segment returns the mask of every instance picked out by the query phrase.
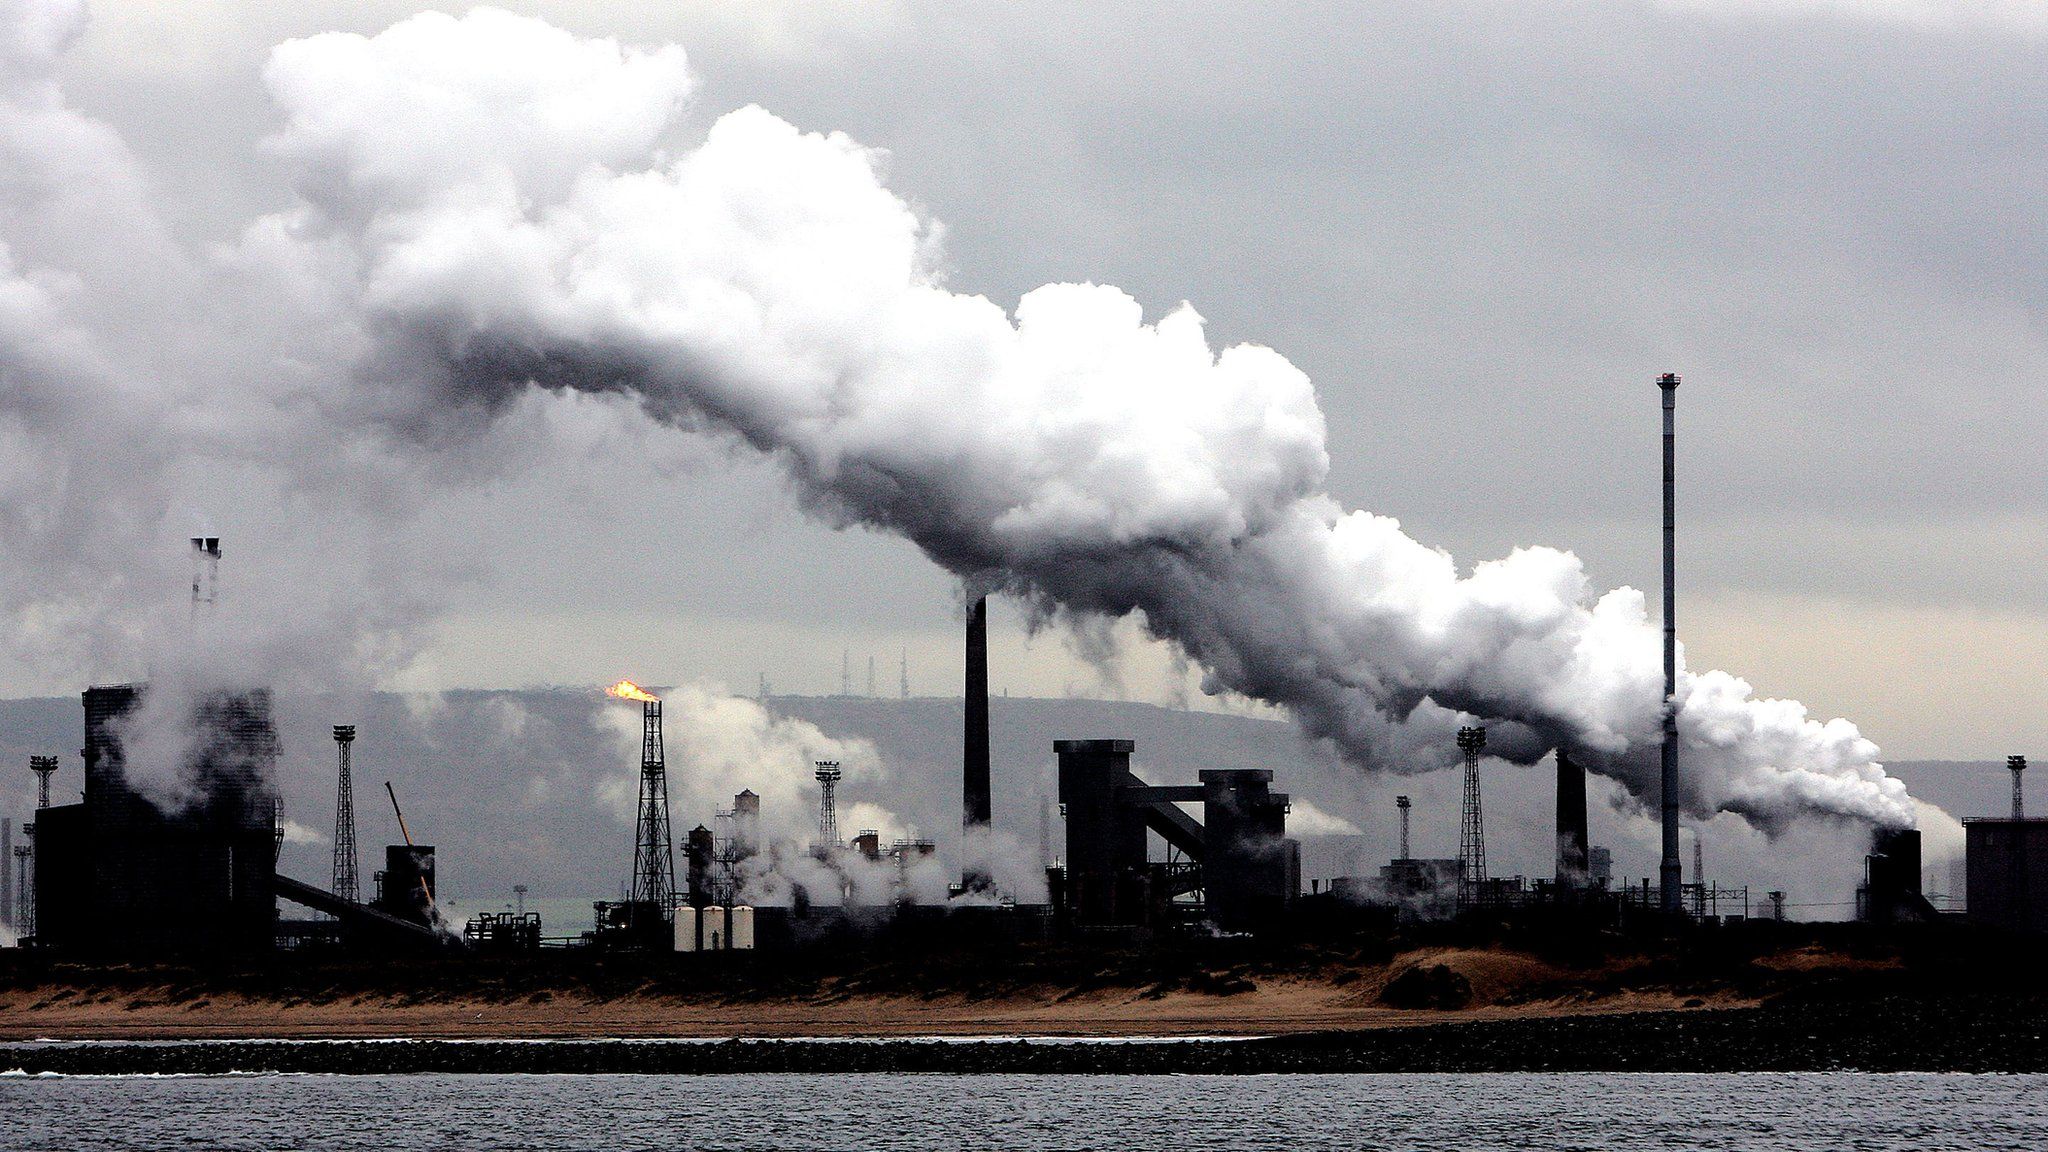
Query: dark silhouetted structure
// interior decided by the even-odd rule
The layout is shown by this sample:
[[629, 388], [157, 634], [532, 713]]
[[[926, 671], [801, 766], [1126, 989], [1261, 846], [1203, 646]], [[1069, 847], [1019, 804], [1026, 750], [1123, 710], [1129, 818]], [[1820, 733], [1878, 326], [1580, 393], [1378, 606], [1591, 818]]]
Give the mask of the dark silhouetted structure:
[[826, 850], [839, 847], [841, 843], [839, 836], [836, 811], [836, 785], [844, 776], [838, 761], [815, 761], [815, 778], [819, 783], [821, 791], [817, 849]]
[[420, 926], [430, 926], [435, 922], [436, 866], [435, 848], [430, 845], [401, 844], [385, 846], [385, 869], [374, 874], [377, 894], [372, 906], [390, 916]]
[[2010, 819], [1977, 818], [1964, 820], [1966, 843], [1967, 918], [1972, 922], [2018, 932], [2048, 933], [2048, 818]]
[[218, 692], [199, 697], [186, 717], [189, 752], [182, 764], [148, 766], [160, 778], [176, 778], [175, 800], [156, 801], [133, 789], [123, 737], [144, 695], [138, 686], [89, 688], [85, 693], [85, 785], [82, 803], [41, 809], [37, 817], [37, 934], [39, 945], [89, 955], [254, 954], [272, 948], [275, 924], [276, 797], [272, 783], [277, 746], [268, 691]]
[[719, 902], [716, 881], [715, 866], [717, 862], [716, 840], [713, 832], [700, 823], [686, 834], [685, 851], [687, 887], [687, 902], [692, 907], [700, 909]]
[[1871, 923], [1931, 923], [1938, 919], [1938, 912], [1923, 895], [1921, 869], [1921, 833], [1914, 829], [1878, 829], [1873, 834], [1872, 848], [1865, 861], [1866, 878], [1858, 894], [1859, 918]]
[[[1066, 915], [1081, 928], [1156, 925], [1170, 913], [1175, 898], [1201, 893], [1200, 913], [1225, 930], [1249, 930], [1267, 926], [1291, 907], [1299, 890], [1299, 844], [1284, 836], [1288, 796], [1270, 791], [1272, 772], [1262, 769], [1214, 770], [1199, 773], [1199, 785], [1148, 786], [1130, 771], [1131, 740], [1060, 740], [1053, 745], [1059, 761], [1058, 797], [1067, 818], [1066, 866], [1058, 881]], [[1167, 861], [1148, 859], [1148, 831], [1159, 835], [1169, 848]], [[1204, 816], [1199, 824], [1178, 805], [1201, 802]]]
[[1572, 759], [1565, 748], [1559, 747], [1555, 754], [1556, 780], [1556, 883], [1561, 892], [1567, 894], [1582, 891], [1588, 886], [1589, 844], [1585, 768]]
[[963, 750], [963, 889], [972, 892], [984, 891], [992, 885], [984, 862], [977, 858], [985, 851], [985, 836], [992, 823], [986, 597], [977, 597], [969, 604], [966, 618]]
[[1661, 813], [1660, 908], [1668, 914], [1682, 911], [1682, 868], [1679, 855], [1679, 786], [1676, 684], [1675, 537], [1675, 394], [1681, 380], [1676, 373], [1665, 373], [1657, 380], [1662, 396], [1663, 443], [1663, 500], [1664, 664], [1665, 678], [1661, 759]]
[[338, 776], [331, 890], [336, 897], [351, 903], [360, 903], [359, 864], [352, 792], [351, 749], [355, 736], [355, 727], [351, 725], [335, 725], [332, 732], [338, 748]]
[[1484, 727], [1463, 727], [1458, 730], [1457, 743], [1464, 759], [1464, 776], [1459, 855], [1460, 875], [1458, 906], [1462, 909], [1476, 907], [1484, 901], [1487, 870], [1484, 840], [1479, 761], [1486, 742]]
[[630, 903], [663, 911], [673, 906], [676, 890], [668, 793], [666, 785], [661, 702], [657, 699], [643, 700], [643, 750], [641, 764], [634, 868]]

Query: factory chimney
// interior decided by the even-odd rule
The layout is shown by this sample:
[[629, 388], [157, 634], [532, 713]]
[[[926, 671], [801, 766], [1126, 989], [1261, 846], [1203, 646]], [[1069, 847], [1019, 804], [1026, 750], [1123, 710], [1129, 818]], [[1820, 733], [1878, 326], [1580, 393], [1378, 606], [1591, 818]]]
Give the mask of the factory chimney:
[[1675, 572], [1675, 394], [1681, 380], [1676, 373], [1665, 373], [1657, 381], [1662, 394], [1663, 475], [1664, 670], [1665, 680], [1661, 765], [1662, 848], [1660, 866], [1660, 906], [1665, 913], [1677, 914], [1682, 908], [1682, 868], [1679, 855], [1679, 797], [1676, 677]]
[[2026, 758], [2022, 755], [2008, 756], [2007, 765], [2012, 777], [2011, 802], [2011, 819], [2016, 822], [2024, 819], [2024, 809], [2022, 783], [2024, 771], [2027, 765]]
[[962, 885], [969, 892], [985, 890], [991, 882], [982, 863], [975, 859], [991, 822], [990, 738], [988, 708], [988, 667], [986, 621], [987, 599], [976, 597], [969, 605], [966, 622], [963, 755], [963, 857], [967, 862]]
[[1575, 893], [1587, 886], [1589, 853], [1585, 768], [1571, 758], [1567, 750], [1560, 745], [1555, 754], [1556, 768], [1556, 884], [1562, 893]]

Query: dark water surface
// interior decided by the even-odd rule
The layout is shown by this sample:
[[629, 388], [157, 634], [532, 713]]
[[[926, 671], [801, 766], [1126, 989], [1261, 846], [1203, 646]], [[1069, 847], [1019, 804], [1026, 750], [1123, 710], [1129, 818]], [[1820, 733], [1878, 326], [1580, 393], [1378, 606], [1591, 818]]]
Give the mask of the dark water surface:
[[1797, 1074], [1576, 1074], [1193, 1076], [748, 1075], [744, 1076], [514, 1075], [131, 1077], [0, 1077], [0, 1147], [88, 1149], [354, 1149], [358, 1148], [535, 1149], [1193, 1149], [1385, 1148], [1453, 1152], [1476, 1149], [1603, 1149], [1884, 1150], [2048, 1148], [2048, 1075]]

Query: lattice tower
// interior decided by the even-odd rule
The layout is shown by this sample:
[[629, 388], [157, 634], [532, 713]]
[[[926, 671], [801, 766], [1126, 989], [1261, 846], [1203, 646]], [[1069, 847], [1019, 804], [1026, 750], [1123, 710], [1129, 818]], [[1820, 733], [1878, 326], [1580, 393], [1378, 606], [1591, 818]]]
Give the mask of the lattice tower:
[[1459, 904], [1465, 907], [1475, 906], [1482, 901], [1486, 870], [1479, 768], [1480, 755], [1486, 745], [1485, 729], [1481, 727], [1463, 727], [1458, 731], [1457, 744], [1464, 755], [1465, 767], [1459, 856], [1460, 868]]
[[630, 899], [635, 905], [654, 904], [665, 916], [675, 903], [676, 889], [668, 791], [666, 786], [661, 704], [660, 700], [643, 700], [643, 742], [633, 878]]
[[819, 844], [823, 846], [840, 847], [836, 810], [836, 785], [843, 775], [839, 761], [815, 761], [815, 776], [821, 787], [821, 802], [819, 824]]
[[41, 756], [31, 755], [30, 760], [31, 771], [36, 775], [38, 783], [38, 808], [48, 808], [50, 803], [50, 779], [58, 767], [58, 759], [53, 756]]
[[352, 789], [352, 746], [356, 733], [354, 725], [335, 725], [332, 733], [338, 748], [338, 768], [331, 889], [335, 897], [354, 903], [360, 903], [359, 860]]

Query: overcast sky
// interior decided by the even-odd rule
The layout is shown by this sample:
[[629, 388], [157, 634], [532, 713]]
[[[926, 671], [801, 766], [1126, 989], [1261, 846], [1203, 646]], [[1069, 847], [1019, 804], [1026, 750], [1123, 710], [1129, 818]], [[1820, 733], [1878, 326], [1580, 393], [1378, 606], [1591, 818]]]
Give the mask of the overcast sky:
[[[951, 287], [1008, 305], [1037, 284], [1067, 280], [1120, 284], [1157, 316], [1186, 299], [1207, 319], [1212, 341], [1270, 344], [1312, 376], [1329, 423], [1333, 493], [1472, 563], [1532, 543], [1576, 550], [1598, 584], [1657, 588], [1657, 373], [1681, 372], [1681, 627], [1692, 659], [1856, 722], [1893, 757], [1987, 757], [2037, 748], [2048, 731], [2048, 517], [2042, 471], [2048, 121], [2048, 20], [2031, 5], [1816, 3], [1074, 5], [677, 3], [500, 4], [587, 34], [684, 45], [701, 83], [689, 131], [744, 103], [890, 151], [889, 185], [944, 223]], [[844, 652], [892, 691], [905, 650], [915, 692], [958, 691], [952, 582], [904, 542], [818, 526], [763, 461], [566, 399], [555, 418], [588, 433], [490, 481], [421, 495], [391, 532], [460, 575], [420, 654], [388, 682], [410, 688], [714, 677], [742, 690], [835, 691]], [[201, 252], [292, 197], [259, 140], [279, 126], [257, 76], [272, 44], [329, 29], [377, 32], [416, 4], [103, 3], [59, 72], [70, 102], [113, 126], [140, 157], [179, 240]], [[173, 539], [195, 515], [228, 539], [224, 584], [296, 577], [346, 529], [292, 500], [260, 464], [183, 460]], [[1115, 684], [1048, 634], [1025, 646], [1019, 619], [999, 609], [997, 689], [1168, 699], [1186, 687], [1163, 652], [1134, 648]], [[0, 667], [0, 692], [72, 693], [81, 681], [136, 674], [103, 652], [85, 665]]]

